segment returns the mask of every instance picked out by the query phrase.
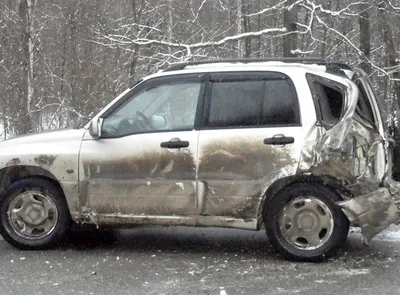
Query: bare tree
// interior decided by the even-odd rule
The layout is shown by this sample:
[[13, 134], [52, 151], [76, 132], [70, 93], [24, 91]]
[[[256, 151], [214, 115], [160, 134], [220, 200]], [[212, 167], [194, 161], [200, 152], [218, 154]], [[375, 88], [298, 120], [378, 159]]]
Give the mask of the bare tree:
[[18, 126], [19, 132], [24, 133], [31, 131], [34, 127], [35, 129], [33, 116], [34, 88], [34, 45], [33, 41], [34, 35], [34, 16], [35, 0], [20, 0], [19, 5], [19, 14], [21, 26], [20, 25], [21, 45], [23, 51], [22, 62], [23, 76], [26, 81], [22, 85], [22, 92], [25, 99], [24, 105], [22, 108], [23, 112], [20, 118], [21, 122]]
[[58, 0], [0, 0], [0, 92], [0, 138], [42, 129], [71, 126], [93, 113], [140, 77], [163, 68], [172, 63], [184, 60], [238, 57], [262, 57], [305, 56], [322, 57], [330, 61], [344, 61], [369, 73], [380, 96], [390, 108], [398, 107], [397, 101], [400, 97], [399, 45], [400, 35], [400, 0], [246, 0], [192, 0], [188, 1], [168, 0], [72, 0], [68, 1]]
[[361, 10], [358, 17], [359, 19], [360, 41], [360, 49], [364, 55], [366, 59], [363, 60], [360, 66], [367, 74], [371, 73], [371, 64], [367, 61], [371, 59], [371, 40], [370, 33], [371, 35], [370, 28], [370, 11], [371, 7], [369, 3], [365, 3], [368, 5], [360, 4], [360, 8]]
[[283, 18], [284, 26], [288, 33], [283, 36], [282, 44], [283, 50], [283, 57], [292, 57], [297, 56], [294, 54], [294, 50], [297, 49], [297, 37], [296, 33], [297, 29], [297, 24], [298, 12], [299, 8], [296, 4], [296, 0], [287, 0], [287, 7], [284, 8], [283, 13]]
[[[400, 99], [400, 63], [398, 53], [397, 53], [394, 41], [391, 23], [389, 19], [388, 13], [387, 8], [388, 10], [387, 0], [382, 0], [378, 2], [378, 11], [380, 26], [382, 30], [385, 49], [387, 61], [387, 69], [392, 77], [393, 85], [393, 91], [395, 95], [395, 99]], [[396, 102], [396, 108], [400, 105]]]

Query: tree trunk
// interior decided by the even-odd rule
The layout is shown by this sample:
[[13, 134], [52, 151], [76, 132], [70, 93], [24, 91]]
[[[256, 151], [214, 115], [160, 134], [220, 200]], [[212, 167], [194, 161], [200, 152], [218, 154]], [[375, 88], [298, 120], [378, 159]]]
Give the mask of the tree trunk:
[[[259, 59], [262, 55], [261, 56], [261, 51], [262, 45], [261, 36], [258, 36], [256, 39], [256, 55]], [[257, 18], [257, 30], [261, 30], [261, 15], [258, 15]], [[261, 1], [258, 1], [258, 11], [261, 11]]]
[[25, 80], [26, 80], [25, 85], [23, 92], [26, 98], [25, 103], [25, 107], [22, 108], [23, 112], [22, 117], [19, 123], [18, 133], [26, 133], [34, 129], [32, 109], [34, 94], [34, 48], [33, 39], [34, 22], [33, 17], [34, 7], [35, 3], [34, 0], [21, 0], [19, 4], [19, 15], [22, 22], [21, 33], [22, 40], [21, 45], [23, 49], [24, 54], [23, 65]]
[[[236, 1], [237, 7], [237, 34], [239, 34], [243, 33], [243, 0], [238, 0]], [[240, 39], [239, 39], [237, 43], [238, 49], [238, 58], [242, 58], [244, 55], [245, 50], [244, 45], [244, 40]]]
[[367, 59], [370, 60], [371, 54], [371, 49], [370, 26], [370, 9], [366, 7], [367, 6], [361, 4], [360, 7], [362, 11], [359, 15], [360, 40], [360, 49], [363, 53], [365, 57], [362, 62], [360, 66], [360, 68], [364, 70], [367, 74], [371, 74], [371, 64], [366, 60]]
[[393, 73], [393, 81], [394, 101], [396, 101], [394, 106], [397, 110], [399, 106], [398, 100], [400, 99], [400, 81], [399, 58], [397, 54], [393, 37], [392, 29], [389, 18], [387, 10], [388, 8], [385, 0], [380, 1], [378, 0], [378, 12], [381, 28], [383, 32], [383, 38], [386, 54], [387, 61], [387, 65]]
[[[139, 51], [139, 47], [136, 43], [134, 46], [134, 47], [132, 59], [130, 63], [130, 69], [129, 78], [130, 84], [133, 84], [135, 82], [136, 78], [136, 71], [138, 59]], [[138, 23], [138, 15], [140, 12], [138, 7], [137, 6], [136, 0], [131, 0], [132, 9], [133, 17], [133, 21], [136, 23]], [[168, 2], [170, 3], [171, 0]]]
[[33, 20], [34, 0], [27, 0], [27, 13], [28, 25], [27, 23], [28, 31], [28, 56], [27, 79], [27, 104], [28, 116], [31, 128], [33, 128], [32, 112], [32, 108], [34, 93], [34, 74], [33, 76], [34, 71], [33, 66], [34, 68], [34, 46], [32, 38], [33, 38], [33, 32], [34, 28], [33, 24]]
[[292, 32], [297, 31], [297, 20], [299, 7], [297, 5], [293, 5], [296, 0], [287, 0], [287, 6], [284, 10], [283, 15], [284, 22], [284, 26], [287, 30], [287, 34], [283, 36], [283, 57], [293, 57], [297, 56], [291, 52], [296, 49], [297, 45], [297, 34]]
[[[242, 13], [243, 29], [243, 33], [250, 32], [251, 30], [250, 24], [250, 20], [248, 16], [247, 15], [249, 12], [249, 5], [246, 1], [245, 3], [242, 3]], [[244, 57], [249, 58], [251, 57], [251, 38], [245, 38], [244, 41]]]
[[[173, 38], [173, 25], [174, 27], [173, 20], [173, 5], [172, 1], [174, 0], [168, 0], [168, 32], [167, 34], [168, 38], [168, 42], [171, 42], [172, 44]], [[168, 47], [168, 54], [171, 55], [172, 53], [172, 48], [170, 47]]]

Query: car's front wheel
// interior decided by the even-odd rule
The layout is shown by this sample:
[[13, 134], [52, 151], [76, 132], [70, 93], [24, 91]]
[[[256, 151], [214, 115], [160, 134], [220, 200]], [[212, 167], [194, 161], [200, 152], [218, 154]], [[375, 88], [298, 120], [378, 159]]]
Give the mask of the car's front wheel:
[[70, 217], [68, 208], [62, 190], [51, 182], [44, 179], [34, 178], [27, 178], [15, 182], [0, 195], [0, 233], [7, 242], [16, 247], [22, 249], [45, 249], [53, 246], [62, 239], [66, 231], [70, 225]]
[[321, 184], [315, 183], [298, 183], [288, 186], [279, 191], [272, 199], [265, 213], [264, 219], [270, 243], [274, 246], [281, 255], [288, 259], [298, 261], [320, 261], [332, 255], [340, 246], [344, 244], [347, 238], [349, 227], [349, 222], [339, 206], [335, 202], [340, 201], [340, 197], [336, 192]]

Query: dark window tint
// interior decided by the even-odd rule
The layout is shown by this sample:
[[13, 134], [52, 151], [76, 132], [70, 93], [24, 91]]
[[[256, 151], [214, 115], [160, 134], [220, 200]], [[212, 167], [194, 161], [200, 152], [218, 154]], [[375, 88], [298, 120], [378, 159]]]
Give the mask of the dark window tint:
[[288, 79], [281, 79], [279, 80], [268, 80], [266, 81], [264, 101], [262, 117], [261, 122], [262, 125], [282, 125], [299, 124], [300, 122], [297, 98], [293, 88]]
[[260, 115], [262, 104], [261, 104], [264, 94], [264, 81], [233, 81], [228, 82], [213, 82], [209, 121], [209, 127], [224, 127], [247, 126], [254, 126], [259, 124]]
[[326, 122], [335, 122], [339, 121], [342, 113], [343, 105], [343, 95], [338, 89], [327, 86], [317, 82], [314, 82], [313, 84], [315, 95], [320, 111], [321, 119]]

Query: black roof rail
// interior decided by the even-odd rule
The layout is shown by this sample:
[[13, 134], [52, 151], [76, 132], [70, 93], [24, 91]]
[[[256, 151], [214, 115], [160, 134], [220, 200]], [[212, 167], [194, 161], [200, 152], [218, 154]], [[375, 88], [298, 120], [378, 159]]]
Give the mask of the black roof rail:
[[315, 64], [322, 65], [333, 65], [343, 70], [352, 70], [351, 67], [344, 63], [337, 63], [327, 62], [326, 60], [319, 58], [307, 58], [287, 57], [282, 58], [244, 58], [222, 59], [207, 60], [191, 61], [181, 62], [173, 64], [171, 66], [164, 70], [164, 72], [174, 71], [181, 70], [188, 66], [219, 63], [251, 63], [262, 62], [275, 61], [291, 63]]

